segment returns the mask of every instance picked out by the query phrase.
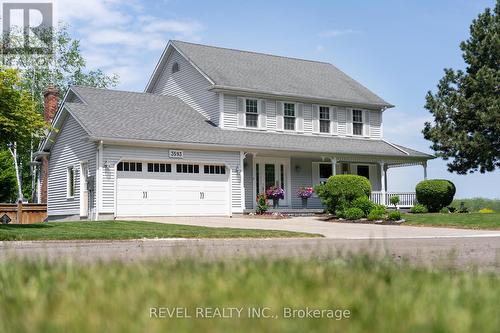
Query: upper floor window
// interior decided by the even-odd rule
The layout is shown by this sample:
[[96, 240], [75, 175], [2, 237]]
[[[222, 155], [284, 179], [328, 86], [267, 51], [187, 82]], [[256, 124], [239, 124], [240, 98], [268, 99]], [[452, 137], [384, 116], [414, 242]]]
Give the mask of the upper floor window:
[[353, 131], [353, 135], [363, 135], [363, 114], [362, 110], [352, 110], [352, 117]]
[[319, 114], [320, 132], [323, 133], [330, 133], [330, 112], [329, 107], [320, 106], [319, 109]]
[[246, 127], [250, 127], [254, 128], [258, 127], [258, 100], [254, 99], [246, 99], [245, 113], [246, 117]]
[[284, 103], [284, 129], [287, 130], [295, 130], [295, 119], [296, 121], [295, 114], [295, 104], [291, 103]]
[[179, 65], [177, 62], [174, 62], [172, 66], [172, 70], [171, 68], [172, 73], [175, 73], [179, 71], [180, 70]]

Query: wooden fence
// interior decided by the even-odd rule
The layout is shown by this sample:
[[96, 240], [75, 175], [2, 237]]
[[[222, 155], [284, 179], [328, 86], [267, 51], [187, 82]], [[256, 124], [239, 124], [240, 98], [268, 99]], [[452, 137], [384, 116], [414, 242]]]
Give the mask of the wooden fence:
[[34, 223], [43, 222], [47, 217], [47, 205], [45, 204], [24, 203], [14, 204], [4, 204], [0, 203], [0, 223], [6, 223], [10, 218], [9, 224], [30, 224]]

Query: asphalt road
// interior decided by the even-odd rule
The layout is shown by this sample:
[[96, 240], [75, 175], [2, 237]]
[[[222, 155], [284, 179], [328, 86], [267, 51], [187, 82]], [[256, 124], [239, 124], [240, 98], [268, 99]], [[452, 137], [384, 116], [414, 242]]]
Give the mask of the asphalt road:
[[200, 260], [228, 259], [265, 256], [270, 258], [285, 257], [311, 257], [334, 258], [350, 253], [368, 253], [378, 256], [388, 256], [397, 262], [407, 259], [413, 264], [428, 266], [442, 266], [470, 270], [478, 269], [480, 270], [500, 272], [500, 237], [453, 237], [449, 238], [363, 239], [330, 239], [326, 238], [288, 239], [168, 239], [146, 240], [102, 241], [27, 241], [0, 242], [0, 261], [13, 256], [38, 260], [44, 257], [50, 261], [69, 259], [84, 263], [115, 260], [131, 263], [148, 259], [172, 259], [191, 257]]

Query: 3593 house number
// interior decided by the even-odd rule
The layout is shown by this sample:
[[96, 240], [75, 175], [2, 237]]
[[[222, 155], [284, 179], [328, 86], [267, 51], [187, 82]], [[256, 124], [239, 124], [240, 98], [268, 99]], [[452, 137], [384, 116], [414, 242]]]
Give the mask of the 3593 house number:
[[183, 151], [179, 150], [170, 150], [169, 153], [169, 157], [173, 159], [183, 159]]

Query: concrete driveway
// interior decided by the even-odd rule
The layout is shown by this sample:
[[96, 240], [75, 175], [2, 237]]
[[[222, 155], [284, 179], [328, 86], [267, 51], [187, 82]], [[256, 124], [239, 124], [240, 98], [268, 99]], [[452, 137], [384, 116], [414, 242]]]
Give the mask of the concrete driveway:
[[293, 231], [321, 234], [330, 239], [408, 239], [431, 238], [453, 238], [476, 237], [500, 237], [500, 231], [494, 231], [448, 228], [403, 226], [344, 223], [322, 221], [319, 217], [294, 217], [289, 219], [277, 220], [263, 219], [244, 217], [150, 217], [148, 218], [128, 218], [128, 220], [139, 220], [188, 225], [215, 227], [226, 227], [250, 229], [265, 229]]

